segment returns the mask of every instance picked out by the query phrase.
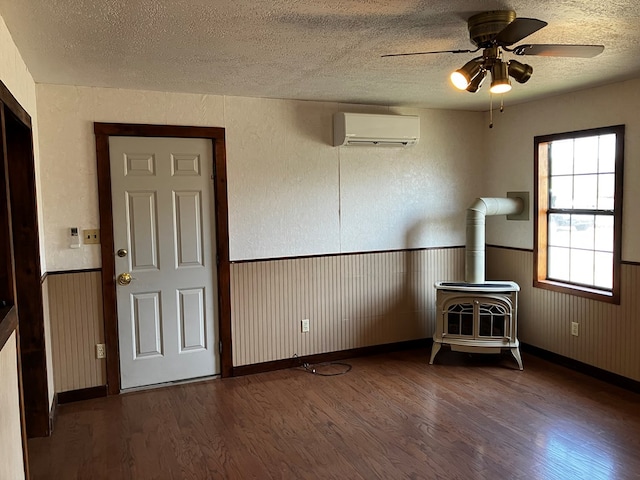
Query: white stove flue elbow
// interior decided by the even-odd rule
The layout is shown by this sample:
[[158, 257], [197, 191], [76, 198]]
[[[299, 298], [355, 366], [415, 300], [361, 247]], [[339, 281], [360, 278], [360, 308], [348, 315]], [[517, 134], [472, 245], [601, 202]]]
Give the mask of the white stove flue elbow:
[[522, 199], [517, 197], [511, 198], [489, 198], [477, 198], [471, 206], [467, 209], [466, 224], [466, 247], [465, 270], [465, 282], [477, 284], [485, 282], [485, 228], [486, 216], [521, 214], [524, 207], [524, 203]]

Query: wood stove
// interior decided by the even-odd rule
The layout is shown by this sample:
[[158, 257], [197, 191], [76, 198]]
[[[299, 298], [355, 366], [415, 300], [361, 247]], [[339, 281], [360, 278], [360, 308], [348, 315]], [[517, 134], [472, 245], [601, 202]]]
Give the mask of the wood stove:
[[436, 282], [436, 325], [431, 356], [429, 364], [433, 364], [434, 359], [443, 344], [449, 345], [453, 351], [483, 353], [498, 353], [508, 348], [518, 364], [519, 370], [523, 369], [517, 336], [517, 298], [520, 287], [513, 281], [486, 281], [482, 283], [448, 282]]

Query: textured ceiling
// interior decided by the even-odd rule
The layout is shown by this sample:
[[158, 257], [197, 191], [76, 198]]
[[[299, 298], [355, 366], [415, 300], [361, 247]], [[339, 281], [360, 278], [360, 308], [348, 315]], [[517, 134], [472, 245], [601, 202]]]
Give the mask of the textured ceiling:
[[381, 54], [430, 50], [471, 49], [465, 20], [472, 14], [487, 10], [514, 9], [518, 16], [543, 19], [550, 24], [526, 39], [523, 43], [576, 43], [605, 45], [604, 53], [590, 60], [546, 57], [518, 57], [535, 68], [532, 79], [524, 85], [516, 84], [503, 100], [514, 103], [640, 76], [640, 2], [636, 0], [541, 0], [533, 1], [452, 0], [430, 1], [408, 0], [381, 1], [369, 0], [243, 0], [227, 1], [201, 0], [0, 0], [0, 12], [36, 82], [45, 83], [247, 96], [475, 110], [488, 110], [489, 96], [487, 84], [478, 93], [458, 92], [448, 83], [448, 74], [471, 59], [474, 54], [443, 54], [422, 56], [381, 58]]

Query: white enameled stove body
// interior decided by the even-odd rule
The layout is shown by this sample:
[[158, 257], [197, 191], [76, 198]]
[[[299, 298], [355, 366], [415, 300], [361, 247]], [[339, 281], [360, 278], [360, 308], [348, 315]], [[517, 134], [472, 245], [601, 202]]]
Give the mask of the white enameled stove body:
[[436, 323], [430, 365], [443, 344], [451, 345], [451, 350], [474, 353], [499, 353], [504, 349], [509, 349], [517, 362], [520, 370], [523, 369], [517, 336], [517, 299], [520, 288], [515, 282], [505, 281], [488, 281], [481, 283], [447, 282], [435, 282], [437, 304]]

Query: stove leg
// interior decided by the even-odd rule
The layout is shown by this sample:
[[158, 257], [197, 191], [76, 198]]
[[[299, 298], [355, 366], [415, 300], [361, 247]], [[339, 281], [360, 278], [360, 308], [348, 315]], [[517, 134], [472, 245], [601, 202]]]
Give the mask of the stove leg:
[[518, 346], [510, 349], [513, 356], [518, 364], [519, 368], [519, 370], [523, 370], [523, 366], [521, 357]]
[[434, 359], [436, 355], [439, 351], [442, 345], [440, 342], [434, 342], [432, 346], [432, 350], [430, 359], [429, 364], [432, 365], [434, 361]]

